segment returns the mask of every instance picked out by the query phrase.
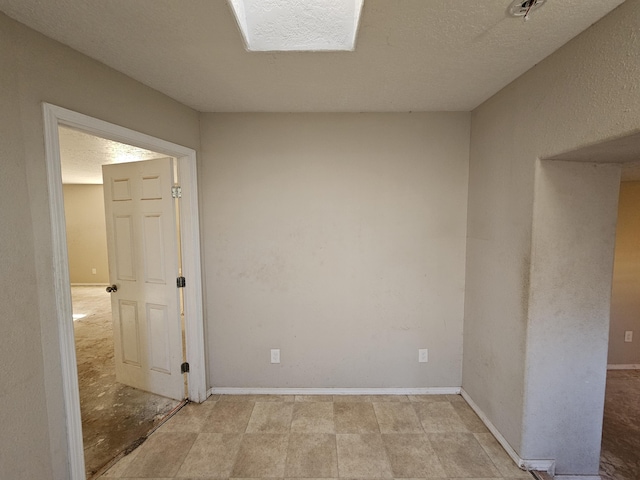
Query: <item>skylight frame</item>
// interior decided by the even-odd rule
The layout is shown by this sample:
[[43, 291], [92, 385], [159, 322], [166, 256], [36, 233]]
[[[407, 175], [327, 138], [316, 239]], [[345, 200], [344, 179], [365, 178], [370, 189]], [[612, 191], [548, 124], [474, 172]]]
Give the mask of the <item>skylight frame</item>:
[[364, 0], [228, 0], [243, 38], [246, 50], [252, 52], [322, 52], [355, 51], [356, 43]]

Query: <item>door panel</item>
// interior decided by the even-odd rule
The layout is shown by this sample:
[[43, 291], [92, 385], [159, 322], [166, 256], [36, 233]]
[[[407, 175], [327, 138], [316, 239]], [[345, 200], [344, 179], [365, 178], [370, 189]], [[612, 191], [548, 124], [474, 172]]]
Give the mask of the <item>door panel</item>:
[[169, 353], [168, 324], [168, 314], [166, 306], [149, 304], [147, 307], [147, 315], [149, 327], [151, 351], [150, 354], [150, 369], [166, 373], [170, 373], [170, 365], [168, 361], [170, 357]]
[[127, 385], [175, 399], [184, 398], [184, 382], [180, 367], [183, 359], [178, 290], [174, 281], [178, 274], [178, 253], [175, 205], [171, 192], [173, 181], [173, 168], [171, 159], [162, 159], [103, 166], [103, 175], [109, 258], [110, 280], [118, 288], [111, 296], [114, 321], [116, 380]]
[[164, 249], [162, 243], [163, 238], [162, 234], [163, 230], [163, 216], [156, 214], [144, 215], [143, 224], [143, 235], [144, 239], [143, 243], [145, 264], [145, 279], [147, 283], [166, 284], [167, 280], [165, 276], [164, 256], [163, 255]]
[[121, 348], [121, 353], [122, 361], [127, 364], [136, 366], [140, 366], [139, 324], [138, 319], [136, 302], [119, 300], [119, 333]]
[[116, 267], [116, 278], [120, 280], [136, 281], [135, 273], [134, 250], [135, 252], [133, 233], [133, 220], [131, 216], [116, 216], [114, 220], [115, 249], [108, 248], [109, 253], [115, 255]]

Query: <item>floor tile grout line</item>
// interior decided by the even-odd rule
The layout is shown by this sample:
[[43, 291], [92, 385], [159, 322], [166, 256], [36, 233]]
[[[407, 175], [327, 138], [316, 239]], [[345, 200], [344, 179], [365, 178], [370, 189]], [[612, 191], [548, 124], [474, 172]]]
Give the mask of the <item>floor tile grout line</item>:
[[254, 411], [256, 402], [250, 402], [254, 404], [253, 405], [246, 424], [244, 430], [240, 434], [241, 436], [239, 446], [234, 459], [229, 476], [229, 478], [232, 478], [242, 447], [243, 441], [244, 443], [244, 438], [247, 433], [247, 431], [253, 411]]
[[196, 433], [196, 437], [184, 456], [178, 467], [176, 468], [175, 473], [169, 478], [177, 478], [177, 476], [185, 461], [189, 453], [193, 448], [200, 434], [201, 433]]
[[375, 409], [374, 402], [369, 402], [371, 403], [371, 407], [374, 413], [374, 416], [376, 420], [376, 423], [378, 427], [378, 432], [381, 436], [382, 432], [382, 431], [380, 427], [380, 423]]
[[336, 460], [337, 474], [338, 478], [341, 478], [340, 473], [340, 460], [338, 452], [337, 441], [337, 436], [338, 436], [335, 419], [335, 407], [336, 403], [335, 400], [335, 396], [333, 397], [332, 406], [332, 412], [334, 423], [334, 441], [336, 456]]
[[380, 422], [378, 418], [378, 415], [375, 408], [374, 402], [371, 402], [374, 413], [378, 427], [380, 440], [382, 444], [384, 453], [389, 467], [389, 471], [391, 472], [391, 478], [394, 478], [392, 464], [387, 450], [386, 445], [382, 437], [382, 430], [380, 427]]
[[428, 432], [427, 432], [423, 422], [419, 415], [417, 410], [416, 409], [416, 403], [418, 402], [412, 402], [412, 406], [413, 410], [417, 417], [421, 427], [425, 435], [428, 435]]
[[[339, 479], [340, 477], [340, 460], [338, 452], [337, 441], [337, 433], [338, 432], [334, 433], [334, 443], [336, 458], [336, 473]], [[335, 410], [332, 408], [333, 413], [334, 417], [334, 431], [336, 430], [335, 427]], [[334, 404], [335, 406], [335, 402], [331, 402]]]
[[230, 479], [233, 475], [234, 470], [235, 471], [236, 464], [238, 460], [244, 439], [245, 434], [244, 433], [240, 433], [240, 439], [237, 450], [230, 468], [229, 477]]
[[287, 432], [287, 448], [285, 456], [284, 464], [283, 469], [283, 478], [287, 478], [288, 462], [291, 445], [291, 425], [293, 421], [293, 415], [295, 408], [295, 395], [293, 405], [291, 408], [291, 417], [289, 421], [289, 424]]
[[433, 452], [436, 458], [441, 469], [446, 474], [443, 463], [437, 451], [434, 447], [431, 439], [429, 435], [425, 433], [426, 440], [430, 448]]
[[489, 460], [496, 470], [500, 475], [500, 477], [505, 477], [502, 473], [502, 471], [499, 467], [494, 461], [492, 457], [487, 449], [478, 439], [477, 434], [474, 432], [470, 432], [473, 436], [476, 441], [480, 446], [485, 453]]

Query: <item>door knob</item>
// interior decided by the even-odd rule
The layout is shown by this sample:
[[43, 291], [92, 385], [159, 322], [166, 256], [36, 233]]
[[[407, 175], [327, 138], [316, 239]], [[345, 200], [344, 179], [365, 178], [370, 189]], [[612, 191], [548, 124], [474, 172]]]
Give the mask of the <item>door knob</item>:
[[106, 287], [106, 291], [109, 293], [113, 293], [117, 292], [117, 285], [114, 284]]

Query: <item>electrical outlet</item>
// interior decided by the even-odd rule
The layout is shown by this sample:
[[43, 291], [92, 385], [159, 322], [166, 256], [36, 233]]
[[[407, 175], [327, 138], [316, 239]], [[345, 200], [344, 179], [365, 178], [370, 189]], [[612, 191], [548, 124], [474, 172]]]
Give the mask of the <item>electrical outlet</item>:
[[633, 341], [633, 331], [625, 331], [625, 335], [624, 340], [625, 342], [629, 343]]
[[92, 268], [92, 274], [95, 275], [97, 274], [97, 270], [96, 268]]
[[280, 349], [271, 349], [271, 363], [274, 364], [279, 364], [280, 362]]
[[418, 356], [418, 360], [420, 363], [424, 363], [428, 362], [428, 349], [420, 349], [418, 350], [419, 354]]

